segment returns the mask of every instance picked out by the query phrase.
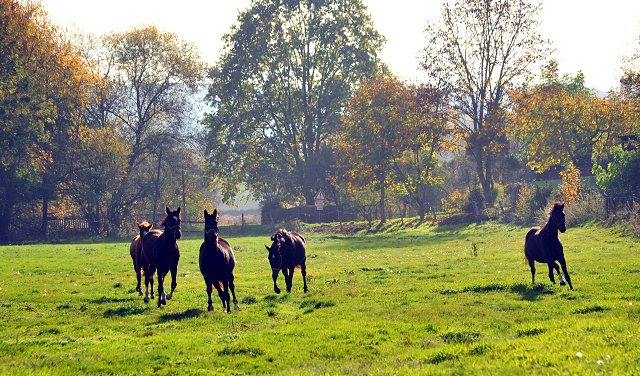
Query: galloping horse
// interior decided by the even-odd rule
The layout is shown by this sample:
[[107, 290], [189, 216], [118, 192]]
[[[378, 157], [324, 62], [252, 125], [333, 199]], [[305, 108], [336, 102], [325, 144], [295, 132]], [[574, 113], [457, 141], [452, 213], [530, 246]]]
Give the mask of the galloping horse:
[[281, 270], [286, 282], [287, 292], [291, 292], [294, 269], [300, 267], [303, 278], [304, 292], [308, 292], [306, 277], [306, 242], [303, 236], [295, 232], [290, 232], [283, 228], [271, 235], [272, 247], [265, 246], [269, 253], [269, 260], [272, 270], [272, 276], [274, 283], [274, 291], [278, 294], [281, 292], [277, 285], [276, 281]]
[[[161, 224], [166, 229], [162, 232], [151, 232], [146, 235], [143, 240], [143, 252], [152, 276], [157, 268], [158, 276], [158, 308], [162, 305], [166, 305], [166, 300], [170, 300], [177, 285], [176, 281], [178, 262], [180, 257], [179, 248], [176, 240], [181, 238], [180, 215], [180, 207], [175, 211], [171, 211], [167, 206], [166, 211], [167, 216]], [[172, 280], [170, 293], [165, 295], [163, 283], [168, 272], [171, 272]], [[146, 295], [145, 302], [148, 302]]]
[[137, 280], [137, 284], [135, 289], [141, 297], [143, 294], [141, 288], [141, 272], [143, 267], [144, 259], [142, 252], [142, 243], [144, 235], [148, 233], [154, 225], [148, 223], [145, 221], [141, 224], [137, 222], [137, 226], [139, 230], [139, 234], [134, 237], [131, 243], [130, 249], [130, 253], [133, 263], [136, 274]]
[[556, 261], [559, 261], [568, 284], [573, 291], [573, 289], [570, 277], [568, 273], [562, 245], [558, 237], [558, 230], [563, 234], [566, 230], [564, 208], [564, 204], [556, 202], [553, 207], [550, 213], [549, 219], [543, 228], [535, 227], [528, 231], [525, 240], [525, 251], [526, 264], [530, 266], [532, 277], [532, 283], [535, 283], [535, 262], [546, 263], [548, 264], [550, 280], [555, 284], [554, 273], [553, 275], [554, 268], [558, 275], [561, 286], [565, 284]]
[[212, 286], [215, 287], [223, 304], [223, 312], [231, 312], [229, 289], [233, 295], [233, 301], [237, 310], [237, 302], [234, 286], [234, 276], [233, 271], [236, 261], [233, 251], [228, 242], [218, 236], [219, 232], [217, 219], [218, 219], [217, 209], [210, 215], [205, 208], [204, 212], [205, 226], [204, 241], [200, 247], [199, 262], [200, 270], [204, 278], [207, 290], [208, 298], [208, 312], [213, 310], [211, 294], [212, 294]]

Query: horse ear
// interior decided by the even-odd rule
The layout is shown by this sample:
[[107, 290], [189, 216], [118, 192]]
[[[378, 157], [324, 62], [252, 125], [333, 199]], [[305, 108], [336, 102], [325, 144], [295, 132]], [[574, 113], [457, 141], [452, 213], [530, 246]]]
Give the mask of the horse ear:
[[208, 216], [208, 212], [207, 209], [204, 209], [204, 215], [205, 217]]
[[139, 228], [140, 227], [140, 223], [138, 222], [136, 222], [136, 224]]
[[178, 206], [177, 213], [180, 214], [181, 208], [179, 207]]
[[166, 208], [166, 213], [167, 215], [170, 214], [170, 210], [167, 206]]
[[266, 250], [270, 252], [270, 248], [265, 244], [265, 248], [268, 249]]
[[564, 211], [565, 206], [564, 202], [560, 207], [562, 211], [563, 209]]
[[216, 220], [217, 220], [219, 216], [218, 215], [217, 209], [218, 208], [214, 209], [214, 211], [212, 215], [213, 215]]

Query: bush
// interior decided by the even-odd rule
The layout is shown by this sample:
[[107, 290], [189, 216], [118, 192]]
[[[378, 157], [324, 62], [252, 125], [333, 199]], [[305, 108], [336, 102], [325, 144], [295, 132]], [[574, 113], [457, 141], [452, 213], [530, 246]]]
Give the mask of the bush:
[[[577, 200], [569, 204], [565, 203], [565, 207], [564, 211], [566, 215], [565, 221], [566, 227], [573, 227], [581, 225], [594, 220], [599, 221], [603, 221], [606, 217], [604, 206], [604, 199], [600, 193], [594, 189], [584, 191]], [[557, 194], [550, 198], [547, 205], [547, 210], [542, 209], [537, 211], [535, 224], [544, 225], [549, 218], [549, 212], [555, 201], [559, 201], [562, 197], [562, 193], [557, 191]]]
[[[517, 223], [525, 225], [536, 225], [540, 223], [540, 217], [545, 215], [545, 209], [553, 192], [553, 187], [551, 182], [546, 183], [534, 183], [530, 188], [522, 186], [516, 208], [515, 217]], [[548, 215], [544, 220], [548, 219]]]
[[477, 188], [470, 191], [465, 204], [462, 210], [467, 213], [478, 214], [484, 207], [484, 196], [480, 188]]
[[462, 209], [464, 201], [464, 194], [460, 190], [456, 189], [450, 194], [448, 198], [443, 198], [441, 199], [443, 210], [449, 213], [453, 213], [458, 212]]
[[604, 207], [604, 199], [598, 191], [594, 189], [586, 190], [577, 201], [565, 206], [566, 222], [566, 226], [577, 226], [594, 220], [601, 221], [606, 220], [606, 215]]

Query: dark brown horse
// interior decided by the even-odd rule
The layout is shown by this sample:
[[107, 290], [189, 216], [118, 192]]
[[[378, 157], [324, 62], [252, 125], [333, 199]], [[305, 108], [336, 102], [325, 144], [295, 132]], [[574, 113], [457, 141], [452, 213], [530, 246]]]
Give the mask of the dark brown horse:
[[[143, 242], [143, 254], [146, 260], [147, 266], [151, 276], [157, 269], [158, 291], [158, 308], [162, 305], [166, 305], [166, 300], [170, 300], [177, 285], [176, 279], [177, 275], [177, 269], [180, 256], [177, 240], [181, 238], [180, 213], [180, 207], [175, 211], [171, 211], [166, 207], [166, 217], [161, 225], [166, 229], [162, 232], [153, 231], [145, 235]], [[171, 272], [172, 281], [170, 293], [165, 295], [164, 286], [164, 280], [168, 272]], [[147, 274], [145, 269], [145, 284]], [[145, 302], [149, 301], [145, 296]]]
[[237, 309], [237, 302], [234, 285], [234, 276], [233, 272], [236, 262], [234, 253], [228, 242], [218, 236], [219, 232], [218, 225], [218, 216], [217, 209], [210, 215], [205, 208], [204, 212], [205, 226], [204, 241], [200, 247], [199, 262], [200, 270], [204, 278], [207, 290], [208, 298], [208, 312], [213, 310], [211, 294], [214, 286], [223, 304], [223, 312], [231, 312], [229, 289], [233, 296], [233, 302]]
[[134, 237], [131, 243], [130, 249], [130, 253], [133, 263], [137, 279], [137, 284], [135, 289], [141, 297], [143, 294], [141, 288], [141, 281], [142, 271], [144, 259], [142, 253], [142, 243], [144, 235], [150, 231], [153, 225], [145, 221], [141, 224], [137, 222], [137, 226], [139, 230], [139, 234]]
[[299, 266], [303, 277], [304, 292], [308, 292], [306, 277], [306, 242], [303, 236], [295, 232], [290, 232], [283, 228], [271, 236], [272, 243], [271, 247], [265, 246], [269, 253], [269, 260], [272, 270], [272, 276], [274, 283], [274, 291], [278, 294], [281, 292], [276, 283], [280, 270], [285, 278], [287, 292], [291, 292], [294, 269]]
[[553, 275], [554, 268], [560, 280], [560, 285], [565, 285], [556, 260], [560, 263], [565, 277], [571, 289], [573, 289], [570, 277], [567, 271], [566, 263], [563, 251], [563, 247], [558, 237], [558, 230], [563, 234], [566, 230], [564, 208], [564, 204], [556, 202], [553, 207], [550, 213], [549, 219], [543, 228], [535, 227], [528, 231], [525, 240], [525, 251], [526, 264], [530, 266], [532, 277], [532, 283], [535, 283], [535, 262], [546, 263], [548, 266], [550, 280], [555, 284], [554, 273]]

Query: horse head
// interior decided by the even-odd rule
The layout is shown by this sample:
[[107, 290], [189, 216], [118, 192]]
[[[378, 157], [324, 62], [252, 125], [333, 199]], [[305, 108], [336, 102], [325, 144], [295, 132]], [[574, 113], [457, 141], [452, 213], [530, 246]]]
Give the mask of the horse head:
[[275, 241], [274, 240], [271, 247], [268, 247], [265, 243], [265, 247], [269, 253], [268, 257], [271, 267], [273, 271], [280, 271], [282, 268], [282, 257], [279, 250], [279, 247]]
[[176, 211], [172, 211], [166, 206], [166, 213], [167, 215], [161, 225], [165, 227], [165, 231], [169, 230], [176, 239], [180, 239], [182, 234], [181, 233], [181, 228], [180, 223], [181, 225], [180, 212], [180, 206]]
[[138, 223], [137, 221], [137, 226], [139, 230], [140, 234], [140, 237], [142, 237], [152, 229], [153, 225], [148, 223], [149, 222], [144, 221], [143, 223]]
[[209, 239], [212, 243], [217, 243], [219, 231], [218, 224], [218, 214], [217, 209], [214, 209], [214, 212], [210, 215], [206, 209], [204, 210], [205, 228], [205, 239]]
[[566, 232], [565, 217], [565, 213], [563, 212], [565, 205], [559, 202], [555, 202], [552, 210], [550, 214], [550, 220], [556, 225], [558, 230], [562, 233]]

